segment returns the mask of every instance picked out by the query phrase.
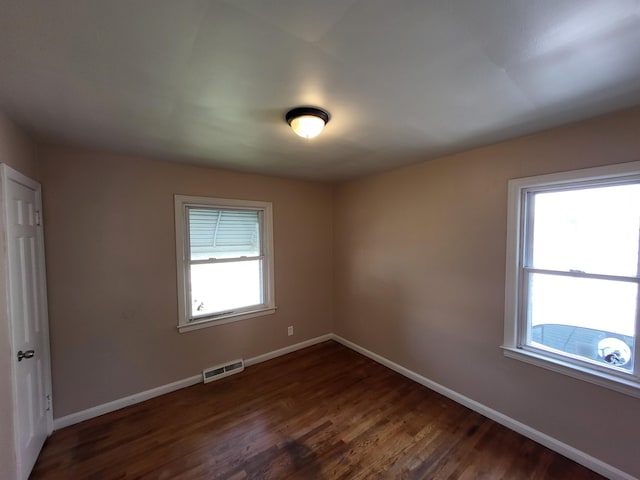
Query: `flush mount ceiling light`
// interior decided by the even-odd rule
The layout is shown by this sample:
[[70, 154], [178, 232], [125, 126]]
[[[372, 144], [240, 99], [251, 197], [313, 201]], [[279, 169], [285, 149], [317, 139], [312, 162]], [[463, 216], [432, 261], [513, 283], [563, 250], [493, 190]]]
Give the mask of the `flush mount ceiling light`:
[[320, 134], [330, 117], [327, 111], [314, 107], [297, 107], [287, 112], [285, 118], [287, 122], [298, 136], [305, 138], [313, 138]]

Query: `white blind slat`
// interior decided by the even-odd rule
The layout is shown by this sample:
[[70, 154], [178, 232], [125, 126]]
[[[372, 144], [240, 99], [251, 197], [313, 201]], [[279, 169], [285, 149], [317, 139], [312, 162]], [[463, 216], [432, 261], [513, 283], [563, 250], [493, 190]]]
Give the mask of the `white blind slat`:
[[190, 250], [192, 259], [229, 257], [255, 255], [260, 254], [260, 237], [259, 232], [260, 224], [258, 210], [235, 210], [189, 207], [188, 212], [190, 239]]

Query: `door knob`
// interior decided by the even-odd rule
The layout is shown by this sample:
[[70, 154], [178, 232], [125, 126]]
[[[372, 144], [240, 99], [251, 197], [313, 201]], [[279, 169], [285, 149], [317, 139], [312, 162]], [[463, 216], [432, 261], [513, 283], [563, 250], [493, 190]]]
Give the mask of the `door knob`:
[[35, 351], [33, 350], [28, 350], [24, 352], [21, 350], [20, 350], [17, 355], [18, 361], [22, 361], [23, 359], [27, 359], [31, 358], [35, 355]]

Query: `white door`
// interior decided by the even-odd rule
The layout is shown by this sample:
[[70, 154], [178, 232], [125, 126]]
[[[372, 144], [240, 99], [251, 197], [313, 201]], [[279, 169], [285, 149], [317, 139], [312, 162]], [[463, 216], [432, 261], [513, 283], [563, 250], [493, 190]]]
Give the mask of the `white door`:
[[46, 299], [44, 260], [43, 231], [41, 223], [41, 189], [39, 184], [7, 166], [2, 164], [2, 185], [8, 266], [9, 308], [13, 359], [12, 378], [14, 397], [14, 424], [18, 479], [27, 479], [46, 438], [52, 431], [51, 388], [48, 325]]

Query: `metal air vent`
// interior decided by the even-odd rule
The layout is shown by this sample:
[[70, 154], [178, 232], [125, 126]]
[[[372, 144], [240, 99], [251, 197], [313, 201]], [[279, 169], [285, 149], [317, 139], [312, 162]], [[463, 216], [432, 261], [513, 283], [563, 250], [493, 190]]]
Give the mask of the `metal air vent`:
[[244, 370], [244, 363], [243, 359], [237, 359], [225, 364], [212, 367], [203, 370], [203, 383], [208, 383], [215, 380], [240, 372]]

